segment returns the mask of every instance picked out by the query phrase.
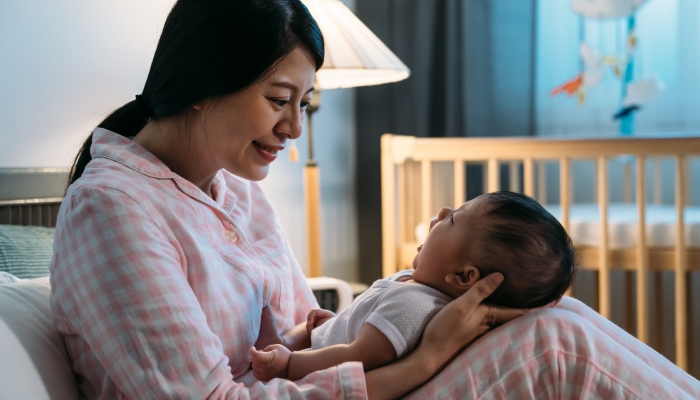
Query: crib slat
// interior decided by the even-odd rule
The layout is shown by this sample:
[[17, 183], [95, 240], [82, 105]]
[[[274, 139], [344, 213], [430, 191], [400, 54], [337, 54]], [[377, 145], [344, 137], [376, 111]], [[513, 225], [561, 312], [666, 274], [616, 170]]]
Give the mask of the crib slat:
[[570, 159], [565, 157], [560, 159], [560, 205], [561, 207], [562, 225], [567, 231], [569, 230], [570, 194]]
[[488, 174], [488, 182], [487, 191], [490, 192], [499, 191], [499, 164], [497, 158], [490, 158], [488, 161], [488, 168], [487, 166]]
[[417, 179], [417, 175], [415, 171], [415, 163], [411, 161], [404, 161], [404, 174], [407, 178], [405, 183], [406, 189], [406, 228], [407, 237], [412, 238], [411, 241], [417, 241], [414, 228], [419, 222], [417, 216], [416, 205], [418, 198], [416, 187], [418, 184]]
[[531, 197], [535, 198], [534, 187], [534, 173], [533, 162], [532, 158], [527, 157], [523, 163], [524, 186], [524, 190], [525, 194]]
[[[387, 210], [393, 210], [395, 206], [394, 190], [395, 174], [395, 164], [392, 157], [393, 150], [392, 145], [392, 137], [388, 135], [384, 135], [381, 139], [381, 176], [383, 184], [381, 190], [381, 195], [382, 209]], [[396, 259], [397, 255], [397, 251], [395, 229], [396, 229], [394, 213], [383, 212], [382, 215], [382, 272], [385, 277], [390, 275], [396, 273], [397, 265]]]
[[[570, 159], [565, 157], [560, 159], [560, 203], [562, 220], [561, 221], [562, 225], [567, 232], [569, 231], [570, 209], [570, 176], [571, 178], [570, 169]], [[565, 295], [570, 297], [572, 294], [573, 285], [566, 290]]]
[[600, 231], [599, 254], [599, 313], [604, 317], [610, 319], [611, 315], [610, 298], [610, 266], [608, 228], [608, 192], [607, 161], [605, 157], [602, 156], [598, 158], [598, 203], [600, 211]]
[[406, 163], [405, 162], [396, 166], [396, 178], [398, 185], [398, 208], [397, 213], [400, 217], [398, 219], [398, 240], [399, 248], [405, 243], [407, 242], [408, 238], [406, 223], [406, 178], [405, 173]]
[[646, 202], [645, 169], [645, 156], [637, 156], [636, 161], [636, 199], [638, 215], [636, 256], [637, 262], [637, 307], [636, 311], [637, 315], [637, 335], [638, 339], [646, 344], [649, 344], [649, 305], [647, 293], [648, 289], [648, 258], [646, 236], [645, 206]]
[[432, 194], [432, 163], [430, 160], [423, 160], [421, 163], [421, 221], [424, 225], [427, 233], [430, 223], [433, 213], [431, 202]]
[[537, 199], [540, 204], [546, 204], [546, 160], [539, 160], [537, 164], [538, 168], [538, 197]]
[[685, 165], [685, 158], [681, 155], [676, 155], [676, 167], [675, 200], [677, 213], [675, 247], [674, 251], [675, 277], [675, 311], [676, 363], [682, 370], [688, 371], [687, 324], [687, 304], [686, 299], [687, 295], [686, 276], [687, 267], [686, 262], [686, 254], [684, 221], [685, 181], [686, 170]]
[[461, 206], [465, 201], [465, 165], [463, 160], [454, 160], [454, 171], [453, 175], [454, 181], [454, 205], [455, 209]]

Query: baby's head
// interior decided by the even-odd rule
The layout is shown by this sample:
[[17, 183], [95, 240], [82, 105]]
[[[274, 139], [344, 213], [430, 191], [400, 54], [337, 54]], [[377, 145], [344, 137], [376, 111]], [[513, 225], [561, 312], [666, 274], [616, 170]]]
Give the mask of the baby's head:
[[504, 274], [504, 283], [485, 301], [509, 307], [526, 308], [540, 307], [560, 299], [573, 280], [575, 272], [574, 247], [565, 230], [555, 218], [533, 199], [527, 196], [510, 192], [495, 192], [480, 196], [464, 204], [456, 210], [445, 207], [431, 223], [430, 231], [423, 245], [419, 246], [417, 254], [413, 262], [413, 280], [428, 285], [453, 297], [461, 295], [480, 279], [495, 272]]

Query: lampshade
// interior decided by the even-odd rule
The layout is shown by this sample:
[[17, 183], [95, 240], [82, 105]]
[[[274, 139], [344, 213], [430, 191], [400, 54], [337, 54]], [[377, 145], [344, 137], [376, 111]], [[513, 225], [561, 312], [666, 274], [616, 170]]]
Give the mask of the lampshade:
[[325, 61], [322, 67], [316, 74], [317, 83], [321, 90], [344, 88], [375, 85], [399, 81], [407, 78], [411, 74], [408, 68], [339, 0], [302, 0], [319, 25], [325, 40]]

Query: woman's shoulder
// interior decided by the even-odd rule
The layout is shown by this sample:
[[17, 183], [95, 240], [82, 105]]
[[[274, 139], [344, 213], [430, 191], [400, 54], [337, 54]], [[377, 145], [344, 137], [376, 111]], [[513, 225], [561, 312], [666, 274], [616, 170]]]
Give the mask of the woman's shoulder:
[[89, 193], [100, 192], [104, 196], [118, 196], [127, 195], [135, 199], [140, 198], [147, 198], [153, 195], [159, 184], [137, 172], [125, 166], [111, 160], [105, 159], [93, 159], [81, 177], [72, 184], [68, 189], [65, 196], [66, 200], [74, 199], [82, 197]]

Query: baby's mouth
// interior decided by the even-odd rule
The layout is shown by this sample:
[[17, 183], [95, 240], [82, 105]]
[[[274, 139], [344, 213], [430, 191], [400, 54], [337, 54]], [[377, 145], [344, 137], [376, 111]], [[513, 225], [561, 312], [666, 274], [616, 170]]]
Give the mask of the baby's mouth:
[[277, 155], [278, 151], [278, 150], [264, 145], [256, 141], [251, 142], [257, 147], [264, 150], [269, 153], [273, 155]]

